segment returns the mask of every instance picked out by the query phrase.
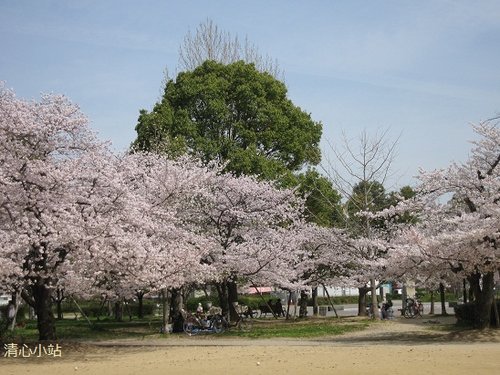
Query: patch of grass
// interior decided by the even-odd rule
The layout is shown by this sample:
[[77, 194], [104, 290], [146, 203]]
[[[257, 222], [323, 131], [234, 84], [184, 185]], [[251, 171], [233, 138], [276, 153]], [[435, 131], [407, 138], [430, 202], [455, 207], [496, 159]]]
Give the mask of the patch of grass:
[[[160, 325], [160, 320], [139, 320], [118, 322], [113, 320], [91, 320], [92, 326], [85, 320], [73, 320], [65, 319], [56, 321], [56, 334], [59, 340], [74, 340], [83, 341], [128, 338], [140, 338], [158, 333]], [[36, 321], [27, 321], [24, 327], [17, 327], [11, 336], [13, 342], [33, 342], [38, 340], [38, 333]]]
[[351, 332], [365, 329], [369, 326], [370, 321], [366, 319], [362, 320], [359, 319], [313, 318], [305, 320], [289, 321], [284, 320], [274, 321], [267, 321], [256, 320], [250, 332], [239, 332], [236, 330], [231, 330], [223, 335], [225, 335], [254, 338], [309, 338], [334, 335], [339, 335]]
[[[214, 335], [214, 337], [224, 337], [231, 336], [253, 338], [311, 338], [324, 336], [339, 335], [354, 331], [363, 330], [372, 323], [369, 319], [349, 318], [309, 318], [302, 320], [292, 320], [256, 319], [251, 332], [240, 332], [236, 329], [232, 329], [221, 335]], [[96, 341], [114, 339], [139, 338], [137, 339], [163, 337], [169, 339], [170, 335], [159, 335], [160, 319], [150, 320], [138, 320], [118, 322], [111, 320], [91, 320], [91, 327], [86, 320], [74, 320], [66, 319], [56, 321], [56, 332], [58, 340], [71, 341]], [[35, 342], [39, 339], [35, 321], [27, 321], [24, 327], [17, 328], [13, 333], [11, 342]]]

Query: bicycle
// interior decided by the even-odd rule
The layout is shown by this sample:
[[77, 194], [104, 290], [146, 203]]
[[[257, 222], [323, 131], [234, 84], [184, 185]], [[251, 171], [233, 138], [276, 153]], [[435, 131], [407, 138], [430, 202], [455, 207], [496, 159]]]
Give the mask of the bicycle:
[[196, 335], [200, 333], [223, 333], [227, 324], [225, 318], [213, 307], [214, 311], [209, 311], [209, 314], [204, 317], [195, 315], [188, 312], [183, 309], [181, 310], [184, 320], [183, 329], [186, 334], [190, 336]]
[[244, 332], [250, 332], [253, 326], [252, 311], [249, 310], [248, 306], [243, 305], [233, 304], [234, 307], [237, 314], [238, 314], [238, 318], [236, 322], [230, 325], [236, 327], [239, 331]]
[[411, 318], [422, 317], [423, 315], [424, 307], [420, 300], [416, 300], [412, 298], [407, 298], [406, 302], [406, 306], [403, 310], [402, 308], [402, 313], [405, 317], [406, 318]]

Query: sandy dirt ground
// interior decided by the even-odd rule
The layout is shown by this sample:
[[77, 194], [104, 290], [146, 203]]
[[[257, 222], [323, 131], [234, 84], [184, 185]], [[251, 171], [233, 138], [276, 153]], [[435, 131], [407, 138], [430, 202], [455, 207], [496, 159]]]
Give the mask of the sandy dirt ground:
[[431, 328], [449, 322], [442, 318], [424, 319], [417, 321], [400, 319], [376, 324], [364, 331], [351, 333], [343, 336], [325, 337], [318, 339], [246, 339], [209, 336], [191, 337], [176, 335], [167, 339], [149, 340], [130, 340], [110, 341], [80, 345], [61, 343], [62, 356], [58, 358], [0, 358], [0, 375], [33, 374], [37, 375], [96, 374], [112, 375], [185, 374], [211, 375], [216, 374], [287, 374], [373, 374], [407, 373], [430, 374], [500, 374], [500, 335], [499, 330], [450, 332]]

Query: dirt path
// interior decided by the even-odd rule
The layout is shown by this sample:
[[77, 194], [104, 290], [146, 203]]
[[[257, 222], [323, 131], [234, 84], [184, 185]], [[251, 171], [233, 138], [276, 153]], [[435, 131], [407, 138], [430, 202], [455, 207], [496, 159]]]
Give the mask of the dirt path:
[[387, 374], [415, 368], [421, 374], [498, 374], [500, 369], [500, 332], [496, 331], [452, 331], [435, 329], [451, 323], [453, 319], [424, 319], [418, 320], [397, 320], [377, 323], [364, 331], [350, 333], [342, 336], [324, 337], [320, 339], [261, 339], [257, 340], [208, 336], [198, 337], [173, 336], [167, 339], [151, 340], [130, 340], [110, 341], [65, 348], [61, 358], [0, 358], [0, 371], [1, 375], [38, 374], [42, 375], [85, 374], [124, 375], [133, 374], [201, 374], [205, 375], [220, 374], [284, 374], [288, 375], [301, 374]]

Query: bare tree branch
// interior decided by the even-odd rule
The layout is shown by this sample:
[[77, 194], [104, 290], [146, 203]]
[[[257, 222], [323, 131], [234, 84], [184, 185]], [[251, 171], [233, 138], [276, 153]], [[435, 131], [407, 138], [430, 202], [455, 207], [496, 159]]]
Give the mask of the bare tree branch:
[[189, 31], [185, 37], [183, 42], [179, 49], [179, 65], [181, 70], [193, 70], [207, 60], [213, 60], [225, 64], [229, 64], [240, 60], [254, 64], [257, 70], [268, 73], [277, 79], [283, 80], [283, 73], [276, 60], [274, 60], [267, 55], [263, 56], [254, 44], [249, 42], [246, 36], [243, 45], [239, 40], [237, 36], [233, 37], [229, 32], [221, 30], [211, 19], [208, 19], [199, 25], [194, 34]]
[[365, 130], [358, 136], [357, 148], [353, 140], [348, 139], [346, 134], [342, 131], [342, 140], [340, 146], [336, 146], [332, 142], [327, 141], [334, 158], [325, 157], [326, 163], [322, 163], [320, 167], [328, 177], [337, 190], [343, 195], [344, 199], [350, 199], [355, 186], [364, 183], [367, 189], [366, 193], [370, 193], [375, 183], [385, 184], [390, 176], [393, 162], [396, 156], [396, 151], [399, 139], [399, 135], [393, 142], [388, 139], [388, 130], [383, 130], [371, 138]]

